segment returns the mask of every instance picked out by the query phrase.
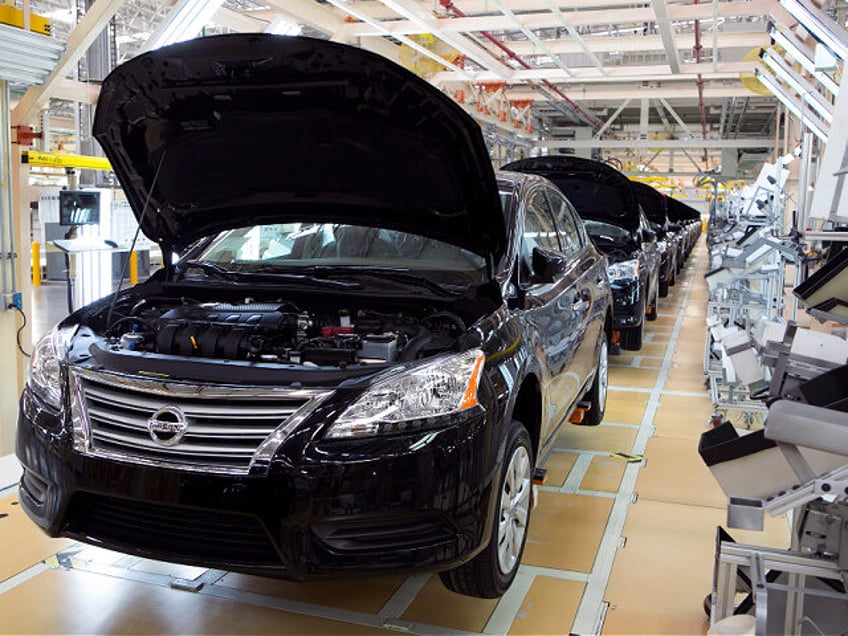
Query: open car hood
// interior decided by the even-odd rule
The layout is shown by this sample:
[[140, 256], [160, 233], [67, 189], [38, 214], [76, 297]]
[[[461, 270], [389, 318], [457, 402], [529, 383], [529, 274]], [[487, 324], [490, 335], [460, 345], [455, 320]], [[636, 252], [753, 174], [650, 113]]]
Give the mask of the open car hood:
[[676, 199], [668, 198], [668, 216], [669, 220], [675, 222], [700, 221], [701, 217], [701, 213], [696, 209]]
[[155, 50], [135, 58], [115, 69], [103, 82], [92, 131], [111, 162], [146, 236], [177, 252], [204, 236], [235, 227], [286, 221], [323, 221], [391, 228], [432, 237], [498, 260], [506, 245], [506, 229], [493, 170], [479, 126], [460, 106], [422, 79], [382, 57], [357, 48], [317, 39], [259, 34], [238, 34], [203, 38]]
[[596, 220], [621, 226], [631, 231], [637, 230], [640, 224], [639, 208], [631, 182], [626, 176], [607, 164], [593, 160], [564, 156], [550, 156], [522, 159], [505, 165], [500, 169], [511, 171], [541, 175], [553, 182], [566, 196], [582, 218]]
[[637, 198], [647, 218], [653, 223], [665, 229], [668, 221], [667, 214], [668, 203], [667, 202], [668, 197], [648, 184], [632, 181], [632, 185], [635, 190]]

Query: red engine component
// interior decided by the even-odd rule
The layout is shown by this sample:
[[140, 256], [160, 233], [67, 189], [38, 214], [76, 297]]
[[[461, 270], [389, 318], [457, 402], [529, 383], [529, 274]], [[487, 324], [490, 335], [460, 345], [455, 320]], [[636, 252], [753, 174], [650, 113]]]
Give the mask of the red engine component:
[[321, 336], [326, 338], [341, 334], [354, 334], [354, 326], [331, 326], [321, 326]]

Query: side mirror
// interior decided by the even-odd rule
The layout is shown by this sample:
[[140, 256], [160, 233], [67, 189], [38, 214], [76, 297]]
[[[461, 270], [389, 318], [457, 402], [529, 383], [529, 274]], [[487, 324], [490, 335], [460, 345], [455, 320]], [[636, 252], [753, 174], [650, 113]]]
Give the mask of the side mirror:
[[645, 228], [641, 228], [641, 242], [651, 242], [656, 240], [656, 233], [652, 230]]
[[548, 284], [553, 283], [557, 275], [562, 270], [562, 260], [560, 256], [542, 249], [538, 247], [534, 247], [532, 254], [532, 262], [533, 270], [532, 283], [537, 284]]

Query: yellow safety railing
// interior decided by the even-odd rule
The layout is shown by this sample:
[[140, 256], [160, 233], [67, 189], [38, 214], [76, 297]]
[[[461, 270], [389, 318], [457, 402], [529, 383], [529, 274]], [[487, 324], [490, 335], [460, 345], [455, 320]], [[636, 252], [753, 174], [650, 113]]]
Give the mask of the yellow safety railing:
[[41, 268], [40, 247], [40, 243], [36, 241], [32, 243], [32, 286], [37, 287], [41, 285]]

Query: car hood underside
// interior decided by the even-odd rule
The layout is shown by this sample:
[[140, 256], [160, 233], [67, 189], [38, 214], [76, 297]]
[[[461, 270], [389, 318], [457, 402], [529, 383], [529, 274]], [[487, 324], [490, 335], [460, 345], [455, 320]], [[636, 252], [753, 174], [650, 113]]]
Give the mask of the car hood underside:
[[506, 232], [494, 175], [480, 128], [456, 103], [422, 79], [377, 55], [326, 41], [259, 34], [238, 34], [204, 38], [148, 52], [119, 67], [104, 80], [94, 122], [94, 134], [109, 158], [146, 236], [178, 252], [198, 239], [221, 230], [260, 223], [313, 220], [393, 228], [436, 238], [497, 260], [506, 245]]

